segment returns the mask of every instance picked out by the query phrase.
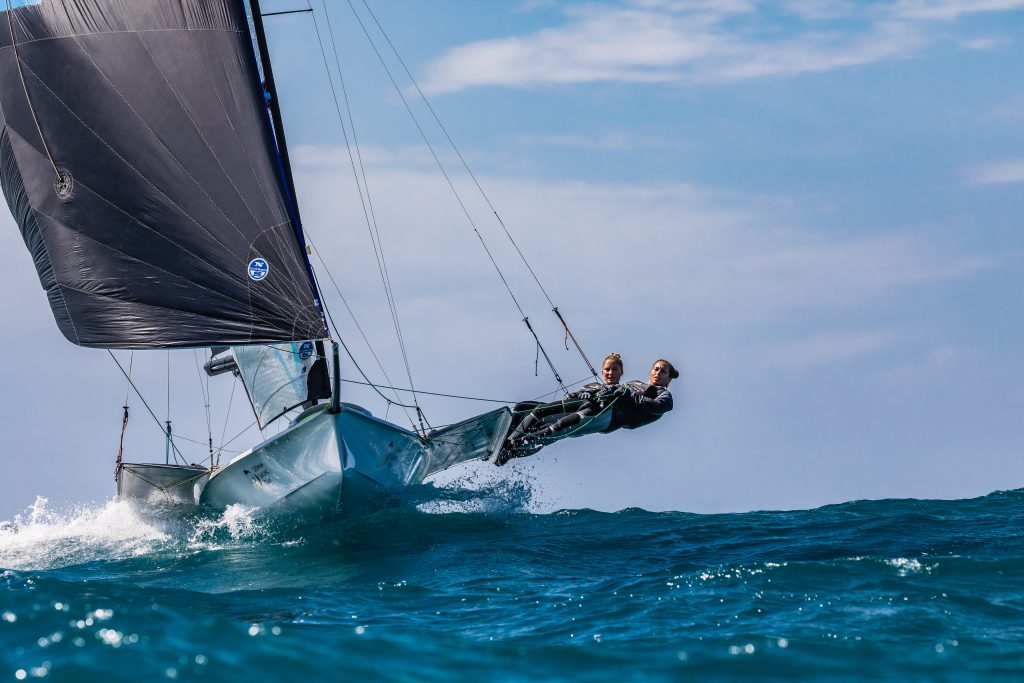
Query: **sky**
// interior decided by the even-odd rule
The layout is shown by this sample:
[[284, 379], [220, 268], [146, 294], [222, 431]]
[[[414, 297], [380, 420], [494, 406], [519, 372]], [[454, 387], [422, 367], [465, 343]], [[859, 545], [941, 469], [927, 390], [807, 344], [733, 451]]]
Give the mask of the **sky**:
[[[386, 40], [360, 0], [312, 0], [313, 12], [268, 17], [267, 25], [305, 226], [328, 305], [359, 365], [374, 381], [408, 386], [350, 161], [357, 144], [392, 283], [413, 381], [419, 390], [501, 400], [535, 398], [556, 387], [516, 309], [520, 304], [567, 383], [589, 374], [488, 206], [489, 200], [595, 365], [611, 350], [624, 355], [626, 378], [644, 378], [654, 359], [669, 358], [682, 373], [671, 385], [676, 409], [645, 429], [568, 440], [503, 468], [472, 462], [443, 475], [442, 484], [525, 483], [539, 512], [567, 508], [675, 510], [709, 512], [804, 508], [862, 498], [963, 498], [1024, 485], [1024, 0], [777, 0], [623, 0], [606, 2], [419, 0], [368, 1]], [[2, 222], [0, 365], [4, 434], [0, 519], [10, 519], [42, 496], [62, 505], [109, 499], [127, 383], [105, 351], [76, 348], [60, 336], [14, 221], [5, 215]], [[250, 424], [248, 407], [227, 378], [211, 379], [209, 424], [194, 352], [121, 353], [160, 422], [170, 413], [178, 435], [220, 444]], [[163, 438], [138, 398], [131, 395], [126, 460], [163, 462]], [[431, 424], [446, 424], [492, 408], [492, 403], [423, 396], [421, 403]], [[360, 386], [346, 383], [343, 397], [408, 427], [408, 418]], [[404, 62], [476, 178], [469, 176], [405, 73]], [[263, 12], [302, 8], [306, 0], [263, 0]], [[514, 303], [473, 230], [482, 236], [516, 297]], [[252, 429], [228, 446], [241, 449], [260, 439]], [[351, 361], [344, 361], [343, 377], [362, 379]], [[432, 145], [426, 146], [403, 98]], [[438, 169], [431, 148], [459, 195]]]

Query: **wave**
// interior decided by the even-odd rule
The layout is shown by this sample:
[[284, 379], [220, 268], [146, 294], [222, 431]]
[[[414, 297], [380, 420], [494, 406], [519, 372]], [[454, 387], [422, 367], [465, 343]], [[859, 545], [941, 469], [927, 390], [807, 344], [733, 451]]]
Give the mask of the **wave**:
[[966, 500], [898, 500], [854, 501], [807, 510], [712, 514], [646, 511], [634, 508], [612, 513], [589, 510], [561, 510], [546, 514], [530, 513], [533, 491], [529, 481], [483, 483], [466, 478], [443, 487], [427, 484], [409, 489], [395, 507], [361, 517], [309, 525], [237, 505], [221, 510], [113, 499], [97, 505], [54, 510], [42, 496], [14, 521], [0, 522], [0, 567], [15, 570], [49, 570], [95, 563], [117, 563], [134, 559], [258, 551], [251, 561], [273, 563], [274, 555], [302, 548], [306, 558], [318, 555], [343, 559], [414, 554], [423, 548], [498, 543], [519, 548], [526, 557], [538, 560], [563, 554], [599, 556], [603, 553], [638, 558], [658, 554], [677, 569], [776, 561], [814, 561], [864, 557], [907, 558], [908, 563], [932, 556], [1008, 557], [1024, 555], [1024, 542], [1016, 533], [1024, 519], [1024, 490], [1004, 491]]

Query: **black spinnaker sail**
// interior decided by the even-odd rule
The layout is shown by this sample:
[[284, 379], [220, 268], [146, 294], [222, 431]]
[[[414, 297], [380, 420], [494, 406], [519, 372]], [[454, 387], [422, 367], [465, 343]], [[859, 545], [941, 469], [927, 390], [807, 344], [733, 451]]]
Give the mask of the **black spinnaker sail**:
[[84, 347], [133, 348], [232, 345], [321, 338], [326, 333], [302, 246], [296, 233], [255, 62], [244, 5], [235, 0], [0, 0], [0, 182], [38, 271], [60, 329], [69, 340]]

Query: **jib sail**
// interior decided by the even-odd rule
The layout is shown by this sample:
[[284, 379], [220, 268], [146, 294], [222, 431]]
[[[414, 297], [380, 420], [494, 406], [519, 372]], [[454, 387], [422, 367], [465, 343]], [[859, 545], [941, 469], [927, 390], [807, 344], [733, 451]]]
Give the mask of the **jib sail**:
[[231, 349], [240, 377], [249, 397], [259, 425], [263, 427], [289, 410], [307, 404], [313, 404], [319, 399], [330, 398], [331, 394], [323, 343], [319, 341], [305, 341], [300, 343], [260, 345], [235, 347]]

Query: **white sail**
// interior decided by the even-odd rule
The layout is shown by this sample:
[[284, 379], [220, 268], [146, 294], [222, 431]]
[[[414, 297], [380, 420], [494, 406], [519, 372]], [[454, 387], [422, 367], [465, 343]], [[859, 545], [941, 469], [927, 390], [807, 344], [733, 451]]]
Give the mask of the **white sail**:
[[329, 397], [326, 369], [326, 361], [323, 357], [322, 344], [312, 341], [281, 343], [269, 345], [237, 346], [231, 349], [240, 377], [246, 389], [259, 425], [263, 427], [286, 412], [307, 402]]

